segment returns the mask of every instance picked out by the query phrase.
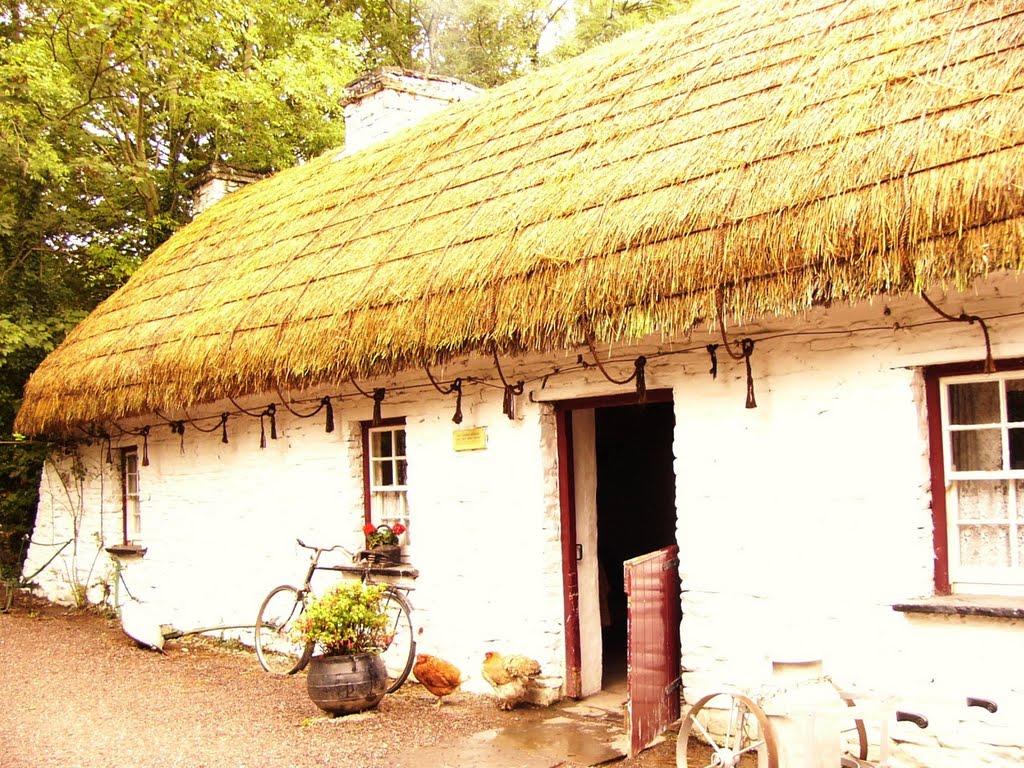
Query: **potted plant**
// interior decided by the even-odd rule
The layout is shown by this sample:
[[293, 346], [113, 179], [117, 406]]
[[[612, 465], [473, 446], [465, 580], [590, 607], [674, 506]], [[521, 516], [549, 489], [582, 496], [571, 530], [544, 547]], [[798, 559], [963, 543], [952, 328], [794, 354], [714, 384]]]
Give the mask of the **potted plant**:
[[390, 526], [383, 524], [376, 526], [372, 523], [368, 523], [363, 527], [367, 547], [362, 553], [363, 558], [373, 564], [384, 565], [398, 565], [401, 561], [400, 537], [407, 529], [402, 523], [397, 522]]
[[293, 629], [294, 639], [305, 644], [314, 643], [321, 652], [310, 659], [307, 677], [307, 691], [312, 701], [321, 709], [333, 715], [353, 713], [373, 707], [382, 699], [388, 687], [388, 674], [380, 653], [389, 644], [389, 621], [384, 609], [385, 585], [367, 585], [357, 581], [346, 581], [310, 602]]

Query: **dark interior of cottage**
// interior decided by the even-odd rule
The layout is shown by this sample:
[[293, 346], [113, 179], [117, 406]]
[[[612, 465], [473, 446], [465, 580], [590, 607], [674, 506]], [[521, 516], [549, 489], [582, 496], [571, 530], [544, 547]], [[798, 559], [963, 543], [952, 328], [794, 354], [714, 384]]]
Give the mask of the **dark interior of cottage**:
[[607, 584], [607, 612], [602, 611], [604, 657], [602, 686], [608, 690], [626, 682], [627, 601], [624, 591], [623, 562], [629, 559], [676, 543], [675, 481], [672, 449], [674, 418], [672, 402], [599, 408], [595, 410], [596, 431], [598, 554], [602, 575]]

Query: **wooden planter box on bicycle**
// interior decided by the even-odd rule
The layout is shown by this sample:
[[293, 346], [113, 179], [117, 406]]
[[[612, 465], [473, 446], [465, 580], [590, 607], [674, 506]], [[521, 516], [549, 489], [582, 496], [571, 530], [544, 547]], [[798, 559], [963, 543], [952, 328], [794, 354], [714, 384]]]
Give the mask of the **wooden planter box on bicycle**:
[[[306, 667], [315, 650], [315, 643], [296, 640], [295, 625], [314, 597], [311, 587], [311, 580], [315, 571], [335, 571], [360, 580], [364, 584], [378, 584], [374, 579], [377, 564], [361, 558], [358, 565], [320, 565], [319, 560], [324, 553], [338, 550], [352, 558], [352, 553], [339, 545], [331, 547], [315, 547], [298, 540], [298, 545], [311, 551], [310, 560], [301, 586], [281, 585], [271, 590], [260, 607], [255, 626], [255, 645], [257, 657], [265, 670], [272, 673], [284, 675], [294, 674]], [[387, 693], [392, 693], [404, 683], [411, 671], [415, 658], [415, 637], [408, 594], [412, 587], [390, 583], [379, 583], [384, 588], [383, 607], [388, 617], [387, 634], [391, 642], [379, 652], [387, 670], [388, 680]]]

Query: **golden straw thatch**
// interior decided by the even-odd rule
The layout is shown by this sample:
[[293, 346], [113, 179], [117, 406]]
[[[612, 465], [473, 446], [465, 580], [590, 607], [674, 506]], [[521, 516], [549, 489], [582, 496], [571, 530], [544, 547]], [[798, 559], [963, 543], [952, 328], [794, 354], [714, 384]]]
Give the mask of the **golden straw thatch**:
[[934, 282], [963, 286], [992, 269], [1021, 269], [1024, 236], [1024, 3], [992, 0], [733, 0], [699, 4], [691, 14], [633, 34], [563, 64], [462, 103], [389, 140], [348, 158], [332, 153], [239, 191], [183, 229], [153, 254], [130, 282], [92, 313], [40, 367], [29, 383], [17, 426], [22, 432], [60, 431], [94, 420], [173, 409], [222, 397], [371, 377], [493, 345], [505, 353], [578, 346], [588, 334], [608, 342], [683, 332], [698, 322], [716, 323], [719, 300], [732, 320], [799, 311], [815, 303], [921, 290]]

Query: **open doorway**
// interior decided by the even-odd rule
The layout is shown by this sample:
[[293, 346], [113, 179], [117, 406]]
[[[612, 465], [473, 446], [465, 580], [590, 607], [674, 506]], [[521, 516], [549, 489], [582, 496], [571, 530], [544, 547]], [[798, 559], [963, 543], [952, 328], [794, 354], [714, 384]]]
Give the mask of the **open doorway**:
[[597, 532], [599, 571], [607, 585], [602, 601], [602, 689], [616, 689], [626, 684], [627, 601], [623, 579], [623, 561], [676, 543], [675, 481], [672, 448], [674, 421], [672, 402], [595, 408], [595, 433], [597, 489]]
[[563, 560], [566, 600], [567, 696], [588, 696], [600, 691], [624, 691], [627, 681], [627, 650], [628, 606], [624, 580], [624, 561], [676, 544], [675, 481], [673, 459], [674, 415], [670, 389], [648, 392], [647, 403], [639, 404], [634, 396], [559, 403], [559, 476], [563, 521]]

